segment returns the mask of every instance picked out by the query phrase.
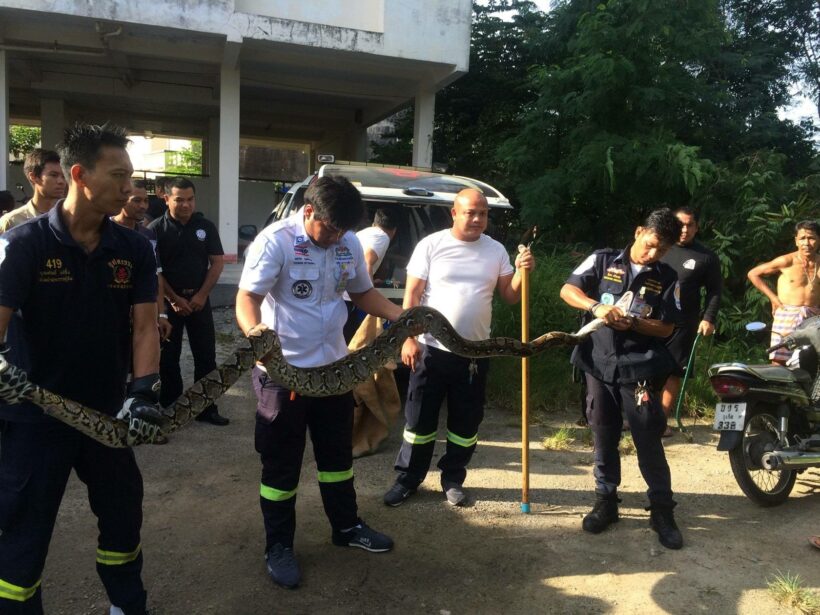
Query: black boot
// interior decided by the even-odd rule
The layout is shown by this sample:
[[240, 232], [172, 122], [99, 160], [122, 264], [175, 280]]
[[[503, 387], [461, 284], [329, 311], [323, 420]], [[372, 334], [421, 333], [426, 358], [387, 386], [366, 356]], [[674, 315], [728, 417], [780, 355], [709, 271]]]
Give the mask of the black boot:
[[673, 509], [676, 504], [674, 503], [664, 505], [654, 504], [646, 509], [650, 511], [650, 526], [658, 535], [660, 543], [665, 547], [669, 549], [681, 549], [683, 545], [682, 535], [675, 521], [674, 516]]
[[617, 496], [617, 493], [607, 494], [596, 493], [596, 502], [591, 512], [586, 515], [583, 519], [582, 526], [583, 530], [595, 534], [601, 533], [611, 524], [619, 520], [618, 507], [620, 500]]

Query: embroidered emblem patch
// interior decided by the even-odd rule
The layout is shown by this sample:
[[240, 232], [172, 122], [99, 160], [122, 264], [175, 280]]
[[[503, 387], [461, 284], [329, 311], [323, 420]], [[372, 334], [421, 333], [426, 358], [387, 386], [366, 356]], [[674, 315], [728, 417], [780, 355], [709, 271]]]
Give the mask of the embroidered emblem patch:
[[108, 286], [115, 288], [130, 288], [132, 279], [132, 270], [133, 266], [131, 261], [126, 259], [113, 259], [108, 262], [109, 267], [112, 269], [112, 283]]
[[292, 284], [292, 292], [295, 297], [299, 299], [305, 299], [311, 296], [313, 290], [312, 286], [310, 282], [306, 280], [298, 280]]
[[200, 241], [204, 241], [206, 238], [207, 234], [205, 230], [203, 229], [197, 229], [196, 232], [196, 236]]

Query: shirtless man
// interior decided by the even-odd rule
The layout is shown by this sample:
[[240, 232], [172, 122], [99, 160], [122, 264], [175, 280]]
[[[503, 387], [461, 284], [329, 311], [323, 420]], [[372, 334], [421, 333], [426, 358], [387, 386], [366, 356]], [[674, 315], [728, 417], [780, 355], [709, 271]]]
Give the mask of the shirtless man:
[[[756, 266], [748, 272], [748, 278], [755, 287], [768, 297], [771, 302], [773, 318], [771, 345], [777, 344], [807, 318], [820, 314], [820, 284], [817, 279], [820, 242], [820, 225], [813, 221], [802, 221], [795, 225], [795, 242], [797, 250]], [[770, 358], [774, 363], [785, 364], [792, 353], [784, 348], [770, 354]], [[762, 277], [780, 272], [776, 295]]]

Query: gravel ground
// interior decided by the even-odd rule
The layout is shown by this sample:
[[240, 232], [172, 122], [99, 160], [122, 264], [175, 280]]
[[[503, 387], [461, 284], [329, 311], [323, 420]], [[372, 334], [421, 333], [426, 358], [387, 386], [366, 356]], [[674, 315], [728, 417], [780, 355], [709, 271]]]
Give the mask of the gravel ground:
[[[820, 552], [806, 544], [807, 535], [820, 533], [820, 471], [804, 472], [787, 504], [774, 509], [761, 509], [743, 497], [732, 476], [727, 455], [715, 451], [716, 437], [707, 426], [695, 426], [692, 444], [677, 435], [666, 443], [679, 508], [675, 511], [685, 539], [685, 549], [675, 552], [662, 548], [649, 528], [643, 484], [634, 455], [624, 459], [622, 521], [598, 537], [581, 532], [580, 521], [592, 502], [591, 450], [581, 445], [556, 453], [539, 445], [548, 427], [574, 419], [561, 415], [531, 427], [531, 515], [520, 513], [520, 461], [518, 417], [488, 409], [478, 449], [466, 483], [476, 503], [460, 509], [448, 507], [438, 487], [438, 475], [431, 472], [421, 491], [399, 508], [384, 507], [380, 497], [392, 481], [392, 465], [402, 432], [398, 424], [380, 453], [354, 462], [360, 514], [373, 526], [394, 536], [397, 547], [391, 554], [374, 554], [333, 546], [319, 497], [312, 452], [308, 446], [297, 506], [298, 522], [296, 552], [303, 570], [303, 586], [291, 591], [275, 587], [265, 573], [263, 558], [264, 539], [258, 501], [259, 462], [253, 448], [254, 399], [249, 380], [245, 378], [224, 396], [219, 409], [233, 421], [225, 429], [196, 423], [178, 432], [167, 446], [141, 447], [136, 451], [145, 479], [144, 574], [151, 606], [159, 615], [289, 613], [430, 613], [435, 615], [520, 612], [555, 613], [736, 613], [762, 615], [791, 612], [770, 599], [765, 585], [778, 571], [799, 574], [807, 587], [820, 592]], [[72, 477], [60, 513], [43, 579], [46, 613], [71, 615], [107, 613], [108, 603], [94, 569], [96, 529], [81, 483]], [[237, 337], [231, 309], [216, 312], [220, 359], [229, 354]]]

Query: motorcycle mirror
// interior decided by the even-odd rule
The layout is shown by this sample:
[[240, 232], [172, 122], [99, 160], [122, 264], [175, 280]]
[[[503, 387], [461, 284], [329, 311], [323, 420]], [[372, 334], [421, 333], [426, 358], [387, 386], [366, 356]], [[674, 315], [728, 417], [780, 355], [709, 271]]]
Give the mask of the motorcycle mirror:
[[753, 322], [750, 322], [745, 325], [745, 329], [749, 332], [754, 333], [765, 331], [767, 327], [766, 323], [757, 321]]

